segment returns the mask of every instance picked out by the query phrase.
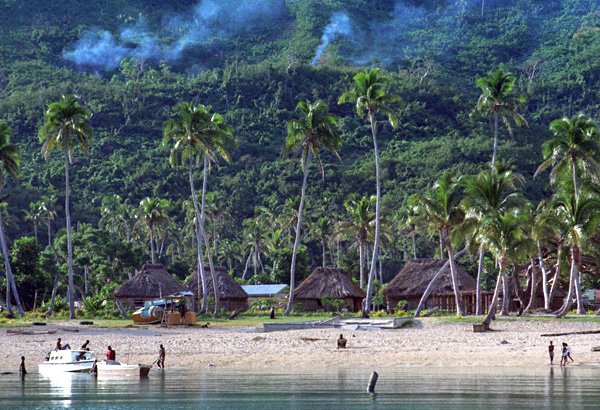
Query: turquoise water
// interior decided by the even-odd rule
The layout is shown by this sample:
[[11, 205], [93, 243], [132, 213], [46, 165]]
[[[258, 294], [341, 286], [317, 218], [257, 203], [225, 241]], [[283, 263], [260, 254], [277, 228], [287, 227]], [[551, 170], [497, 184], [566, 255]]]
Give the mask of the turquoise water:
[[520, 368], [439, 368], [435, 367], [380, 369], [375, 395], [367, 393], [366, 389], [372, 369], [302, 371], [298, 374], [287, 371], [253, 372], [213, 368], [201, 370], [169, 369], [163, 372], [153, 369], [147, 379], [96, 380], [85, 373], [51, 378], [29, 373], [23, 380], [17, 375], [0, 375], [0, 409], [108, 409], [119, 410], [142, 409], [418, 409], [596, 409], [600, 407], [600, 367], [575, 366], [564, 368], [548, 366], [534, 369]]

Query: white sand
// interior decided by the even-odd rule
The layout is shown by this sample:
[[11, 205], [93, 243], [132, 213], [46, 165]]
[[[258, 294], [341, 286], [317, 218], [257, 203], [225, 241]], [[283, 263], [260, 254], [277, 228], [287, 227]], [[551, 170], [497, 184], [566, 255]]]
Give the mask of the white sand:
[[[393, 330], [343, 331], [336, 329], [319, 329], [258, 333], [246, 328], [155, 327], [149, 326], [119, 329], [82, 326], [75, 322], [29, 327], [24, 330], [35, 334], [16, 334], [7, 329], [0, 329], [0, 342], [3, 352], [0, 356], [0, 372], [17, 371], [21, 355], [25, 356], [28, 370], [34, 372], [46, 353], [54, 347], [58, 337], [76, 349], [87, 339], [99, 358], [103, 358], [108, 344], [117, 351], [117, 360], [133, 363], [151, 363], [157, 358], [159, 343], [164, 344], [167, 353], [166, 367], [199, 367], [212, 366], [258, 370], [276, 367], [293, 370], [300, 368], [347, 368], [359, 366], [382, 367], [397, 366], [549, 366], [547, 347], [551, 339], [558, 346], [564, 341], [570, 344], [575, 364], [600, 364], [600, 353], [591, 352], [591, 348], [600, 344], [600, 334], [579, 335], [575, 334], [557, 337], [541, 337], [542, 334], [600, 330], [600, 324], [565, 320], [535, 321], [527, 320], [497, 321], [492, 324], [493, 332], [473, 333], [471, 324], [449, 324], [435, 318], [418, 319], [419, 327]], [[348, 340], [348, 349], [336, 350], [336, 340], [341, 332]], [[555, 365], [560, 363], [560, 346], [555, 349]], [[41, 333], [57, 330], [51, 334]]]

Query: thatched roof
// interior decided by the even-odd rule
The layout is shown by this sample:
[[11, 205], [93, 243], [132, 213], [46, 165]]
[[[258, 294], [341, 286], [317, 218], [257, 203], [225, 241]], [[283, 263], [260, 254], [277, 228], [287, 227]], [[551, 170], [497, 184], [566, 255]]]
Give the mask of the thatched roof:
[[346, 271], [338, 268], [319, 267], [298, 286], [294, 292], [294, 298], [301, 299], [319, 299], [326, 295], [337, 299], [352, 298], [365, 298], [367, 293], [354, 283]]
[[[226, 268], [215, 265], [214, 269], [217, 282], [217, 287], [220, 299], [247, 299], [248, 295], [242, 288], [228, 273]], [[195, 269], [192, 275], [186, 280], [185, 284], [186, 288], [196, 294], [200, 294], [199, 298], [203, 297], [202, 284], [198, 290], [198, 269]], [[207, 282], [207, 289], [208, 297], [214, 297], [214, 292], [212, 278], [209, 267], [205, 267], [205, 275]]]
[[136, 275], [118, 288], [114, 293], [115, 299], [155, 299], [180, 292], [189, 290], [164, 269], [162, 264], [145, 264], [142, 268]]
[[[390, 281], [388, 285], [383, 291], [383, 296], [387, 298], [397, 298], [402, 299], [408, 297], [421, 297], [424, 293], [427, 287], [435, 275], [446, 262], [446, 260], [434, 259], [412, 259], [407, 262], [402, 270]], [[452, 293], [453, 289], [452, 281], [449, 266], [446, 271], [438, 278], [432, 290], [431, 295], [442, 295]], [[455, 262], [459, 287], [460, 291], [469, 291], [476, 289], [476, 280], [469, 275]]]

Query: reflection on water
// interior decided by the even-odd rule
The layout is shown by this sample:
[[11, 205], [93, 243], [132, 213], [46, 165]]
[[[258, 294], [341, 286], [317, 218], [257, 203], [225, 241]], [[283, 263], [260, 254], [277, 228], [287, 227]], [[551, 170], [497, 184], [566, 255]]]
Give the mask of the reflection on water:
[[539, 368], [420, 368], [410, 367], [378, 370], [379, 376], [375, 394], [367, 394], [366, 389], [372, 369], [351, 369], [303, 371], [299, 373], [283, 371], [255, 372], [213, 368], [197, 370], [169, 369], [163, 372], [154, 369], [146, 379], [133, 378], [99, 380], [87, 374], [68, 374], [50, 377], [29, 373], [23, 380], [17, 375], [0, 375], [0, 409], [112, 409], [116, 410], [145, 409], [194, 409], [199, 408], [222, 409], [347, 409], [481, 409], [574, 409], [597, 408], [600, 397], [596, 380], [600, 367], [573, 366], [565, 368], [555, 366]]

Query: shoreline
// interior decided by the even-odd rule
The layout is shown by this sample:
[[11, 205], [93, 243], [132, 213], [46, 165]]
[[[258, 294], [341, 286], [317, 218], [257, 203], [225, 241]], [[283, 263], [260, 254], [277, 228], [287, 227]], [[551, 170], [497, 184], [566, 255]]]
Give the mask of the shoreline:
[[[45, 354], [54, 348], [58, 337], [76, 349], [88, 339], [97, 359], [103, 359], [109, 344], [117, 351], [117, 361], [133, 363], [152, 363], [158, 356], [158, 346], [162, 343], [166, 350], [166, 367], [181, 368], [219, 367], [254, 371], [277, 368], [293, 371], [326, 368], [344, 369], [360, 367], [381, 368], [415, 366], [425, 367], [448, 366], [524, 366], [528, 367], [549, 366], [548, 345], [551, 339], [556, 346], [565, 341], [571, 346], [574, 362], [567, 365], [600, 365], [600, 352], [592, 352], [590, 348], [600, 345], [600, 334], [571, 334], [562, 336], [546, 337], [541, 334], [575, 332], [600, 330], [600, 323], [572, 321], [567, 319], [542, 321], [522, 319], [493, 321], [491, 332], [477, 333], [472, 332], [472, 323], [449, 323], [439, 318], [418, 318], [416, 327], [388, 330], [305, 329], [276, 332], [257, 332], [250, 328], [226, 327], [169, 327], [141, 326], [122, 328], [108, 328], [80, 325], [76, 322], [53, 323], [43, 327], [26, 327], [22, 334], [0, 328], [0, 342], [4, 350], [0, 357], [0, 372], [17, 372], [21, 356], [26, 356], [26, 366], [29, 373], [38, 373], [37, 364], [43, 361]], [[348, 340], [347, 349], [336, 349], [336, 341], [341, 333]], [[560, 352], [557, 346], [554, 362], [555, 366], [560, 366]]]

